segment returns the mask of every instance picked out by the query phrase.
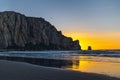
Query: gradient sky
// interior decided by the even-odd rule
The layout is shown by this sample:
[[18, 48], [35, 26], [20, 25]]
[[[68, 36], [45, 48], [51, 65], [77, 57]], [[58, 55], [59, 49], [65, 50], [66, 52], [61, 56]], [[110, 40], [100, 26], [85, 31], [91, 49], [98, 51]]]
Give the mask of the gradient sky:
[[0, 0], [0, 11], [16, 11], [24, 14], [28, 16], [32, 16], [41, 17], [45, 18], [45, 19], [53, 24], [57, 29], [62, 31], [64, 35], [73, 37], [73, 39], [79, 39], [82, 47], [82, 49], [87, 49], [87, 46], [91, 45], [93, 49], [120, 49], [120, 0]]

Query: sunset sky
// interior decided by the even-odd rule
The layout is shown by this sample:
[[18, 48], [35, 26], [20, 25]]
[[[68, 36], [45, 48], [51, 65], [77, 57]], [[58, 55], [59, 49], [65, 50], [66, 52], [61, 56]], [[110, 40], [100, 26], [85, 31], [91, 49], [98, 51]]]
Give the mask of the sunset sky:
[[120, 49], [120, 0], [0, 0], [0, 11], [14, 11], [22, 13], [28, 16], [42, 17], [44, 18], [56, 27], [57, 29], [62, 31], [64, 35], [72, 37], [75, 41], [75, 39], [79, 39], [83, 50], [87, 49], [87, 48], [90, 44], [94, 50], [97, 49]]

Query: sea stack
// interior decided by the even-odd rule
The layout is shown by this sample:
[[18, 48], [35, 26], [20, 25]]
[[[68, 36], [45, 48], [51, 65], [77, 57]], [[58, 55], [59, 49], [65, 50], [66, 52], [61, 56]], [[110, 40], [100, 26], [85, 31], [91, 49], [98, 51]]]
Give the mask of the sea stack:
[[88, 50], [92, 50], [92, 47], [90, 46], [88, 46]]
[[47, 21], [42, 18], [32, 17], [28, 17], [22, 14], [16, 12], [10, 11], [6, 11], [4, 12], [0, 12], [0, 48], [3, 49], [16, 49], [33, 50], [81, 50], [81, 48], [78, 40], [74, 41], [73, 42], [72, 38], [64, 36], [61, 31], [59, 31], [52, 25]]

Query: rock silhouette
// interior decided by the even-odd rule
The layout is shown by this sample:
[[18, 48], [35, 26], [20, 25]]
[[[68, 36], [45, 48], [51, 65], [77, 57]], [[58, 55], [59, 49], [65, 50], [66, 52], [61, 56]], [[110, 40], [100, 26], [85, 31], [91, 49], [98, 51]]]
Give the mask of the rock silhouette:
[[74, 41], [73, 42], [72, 38], [64, 36], [61, 31], [57, 31], [57, 29], [52, 25], [48, 22], [42, 18], [32, 17], [28, 17], [22, 14], [16, 12], [10, 11], [6, 11], [4, 12], [0, 12], [0, 47], [1, 49], [5, 48], [10, 49], [17, 49], [34, 50], [80, 50], [81, 48], [78, 40]]
[[88, 46], [88, 50], [92, 50], [92, 47], [90, 46]]

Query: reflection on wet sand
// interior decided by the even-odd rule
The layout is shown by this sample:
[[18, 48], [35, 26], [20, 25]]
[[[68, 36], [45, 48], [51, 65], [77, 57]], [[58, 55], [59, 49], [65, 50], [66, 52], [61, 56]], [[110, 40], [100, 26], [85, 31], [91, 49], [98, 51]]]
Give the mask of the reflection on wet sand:
[[80, 71], [85, 72], [96, 73], [100, 74], [104, 74], [115, 77], [119, 77], [120, 79], [120, 58], [109, 58], [111, 57], [107, 58], [103, 57], [91, 56], [73, 56], [71, 60], [65, 60], [53, 59], [37, 58], [20, 57], [1, 56], [0, 55], [0, 59], [3, 60], [9, 60], [14, 61], [25, 62], [38, 65], [53, 67], [68, 69]]
[[[80, 56], [79, 61], [74, 61], [73, 59], [72, 63], [73, 61], [73, 64], [71, 68], [69, 66], [68, 70], [69, 69], [85, 72], [89, 72], [92, 73], [90, 72], [94, 73], [103, 74], [116, 77], [120, 77], [120, 63], [110, 62], [105, 61], [105, 63], [102, 59], [102, 61], [95, 61], [95, 59], [98, 59], [96, 57], [90, 56]], [[94, 62], [93, 60], [94, 59]]]

